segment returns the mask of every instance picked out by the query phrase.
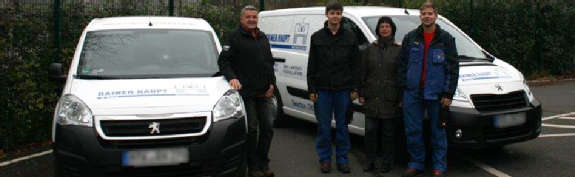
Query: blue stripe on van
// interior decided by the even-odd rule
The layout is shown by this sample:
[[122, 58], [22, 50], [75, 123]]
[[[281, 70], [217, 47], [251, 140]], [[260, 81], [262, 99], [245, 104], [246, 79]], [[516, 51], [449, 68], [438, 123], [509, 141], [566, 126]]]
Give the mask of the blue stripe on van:
[[298, 45], [290, 45], [274, 44], [270, 44], [271, 48], [288, 49], [298, 50], [302, 50], [304, 51], [308, 48], [306, 46]]

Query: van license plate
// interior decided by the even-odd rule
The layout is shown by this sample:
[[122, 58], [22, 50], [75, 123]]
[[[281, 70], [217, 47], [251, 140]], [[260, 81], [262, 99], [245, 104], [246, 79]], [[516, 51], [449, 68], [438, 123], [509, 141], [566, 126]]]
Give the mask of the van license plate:
[[187, 148], [175, 148], [171, 149], [156, 149], [144, 150], [124, 151], [122, 154], [122, 166], [132, 166], [136, 167], [149, 166], [159, 166], [174, 165], [182, 163], [185, 163], [189, 161], [189, 152]]
[[526, 123], [526, 116], [525, 112], [519, 112], [521, 113], [504, 114], [500, 115], [496, 115], [494, 118], [494, 126], [497, 128], [502, 128], [520, 125]]

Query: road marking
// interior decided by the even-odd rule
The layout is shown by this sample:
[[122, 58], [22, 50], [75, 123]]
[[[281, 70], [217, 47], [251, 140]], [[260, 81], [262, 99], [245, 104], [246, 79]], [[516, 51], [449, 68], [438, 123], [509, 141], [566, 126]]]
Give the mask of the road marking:
[[575, 115], [575, 112], [573, 112], [569, 113], [563, 114], [552, 116], [542, 118], [543, 121], [554, 119], [559, 117], [563, 117], [573, 115]]
[[559, 117], [559, 119], [571, 120], [575, 120], [575, 117]]
[[456, 153], [465, 160], [482, 169], [498, 177], [511, 177], [511, 176], [504, 173], [494, 168], [483, 163], [468, 157], [460, 153]]
[[547, 134], [538, 136], [541, 138], [550, 137], [562, 137], [575, 136], [575, 133], [566, 133], [564, 134]]
[[34, 154], [28, 156], [22, 157], [8, 161], [0, 163], [0, 167], [6, 166], [11, 164], [26, 160], [33, 158], [42, 156], [48, 154], [52, 153], [53, 150], [48, 150], [46, 151]]
[[575, 129], [575, 126], [569, 125], [560, 125], [550, 124], [542, 123], [542, 126], [550, 127], [559, 128], [574, 129]]

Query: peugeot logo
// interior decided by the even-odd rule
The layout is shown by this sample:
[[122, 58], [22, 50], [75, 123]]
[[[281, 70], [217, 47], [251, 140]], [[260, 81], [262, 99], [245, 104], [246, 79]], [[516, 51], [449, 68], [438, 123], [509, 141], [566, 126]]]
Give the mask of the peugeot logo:
[[154, 122], [150, 123], [148, 128], [152, 129], [151, 130], [150, 134], [154, 134], [155, 131], [156, 134], [160, 134], [160, 123], [158, 122]]
[[497, 84], [495, 84], [495, 88], [499, 91], [503, 91], [503, 87], [502, 89], [501, 85]]

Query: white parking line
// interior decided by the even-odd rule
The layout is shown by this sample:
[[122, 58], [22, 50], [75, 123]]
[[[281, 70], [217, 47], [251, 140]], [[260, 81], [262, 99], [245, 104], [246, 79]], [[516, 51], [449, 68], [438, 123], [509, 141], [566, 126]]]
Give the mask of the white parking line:
[[575, 136], [575, 133], [566, 133], [564, 134], [546, 134], [538, 136], [541, 138], [550, 137], [562, 137]]
[[0, 163], [0, 167], [6, 166], [11, 164], [26, 160], [33, 158], [42, 156], [48, 154], [52, 153], [53, 150], [48, 150], [46, 151], [34, 154], [28, 156], [22, 157], [8, 161]]
[[575, 112], [573, 112], [569, 113], [563, 114], [552, 116], [542, 118], [543, 121], [554, 119], [559, 117], [563, 117], [568, 116], [575, 115]]
[[575, 120], [575, 117], [559, 117], [559, 119], [571, 120]]
[[550, 124], [542, 123], [542, 126], [549, 127], [560, 128], [571, 129], [575, 129], [575, 126], [571, 125], [560, 125]]
[[483, 163], [468, 157], [460, 153], [457, 153], [458, 155], [466, 161], [467, 161], [480, 168], [498, 177], [511, 177], [511, 176], [504, 173], [494, 168]]

